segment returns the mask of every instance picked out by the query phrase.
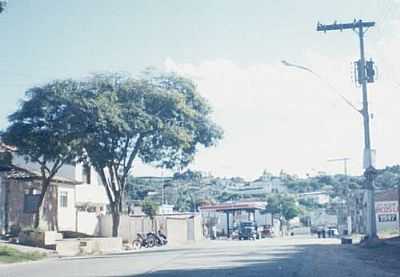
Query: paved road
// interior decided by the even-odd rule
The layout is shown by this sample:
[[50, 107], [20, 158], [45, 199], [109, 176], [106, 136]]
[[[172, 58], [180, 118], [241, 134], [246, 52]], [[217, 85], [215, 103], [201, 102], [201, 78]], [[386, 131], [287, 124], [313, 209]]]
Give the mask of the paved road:
[[353, 246], [344, 246], [338, 245], [338, 241], [333, 239], [299, 238], [288, 238], [284, 239], [269, 239], [258, 241], [208, 241], [182, 247], [167, 247], [127, 254], [85, 258], [70, 258], [56, 259], [24, 264], [5, 266], [0, 266], [0, 276], [15, 277], [21, 277], [25, 276], [36, 277], [113, 276], [125, 277], [134, 276], [165, 276], [182, 277], [195, 276], [214, 277], [228, 276], [232, 277], [247, 276], [301, 277], [345, 277], [349, 276], [378, 277], [400, 276], [399, 272], [391, 271], [370, 259], [357, 254], [357, 248]]

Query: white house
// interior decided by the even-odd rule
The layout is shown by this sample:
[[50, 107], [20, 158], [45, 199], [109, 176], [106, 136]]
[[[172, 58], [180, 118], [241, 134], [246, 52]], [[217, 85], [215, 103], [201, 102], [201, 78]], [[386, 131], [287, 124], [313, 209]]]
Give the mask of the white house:
[[330, 203], [330, 196], [328, 192], [324, 191], [314, 191], [316, 192], [312, 192], [302, 193], [298, 194], [298, 198], [301, 199], [313, 201], [314, 203], [322, 205]]

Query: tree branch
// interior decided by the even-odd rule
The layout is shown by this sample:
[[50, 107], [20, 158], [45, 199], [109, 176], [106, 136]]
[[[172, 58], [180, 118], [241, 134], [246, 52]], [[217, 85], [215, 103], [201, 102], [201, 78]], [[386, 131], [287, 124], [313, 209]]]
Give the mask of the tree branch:
[[135, 146], [131, 154], [130, 154], [128, 162], [124, 166], [124, 171], [122, 176], [122, 180], [125, 180], [132, 166], [133, 162], [136, 157], [143, 142], [144, 136], [144, 134], [140, 134], [135, 144]]

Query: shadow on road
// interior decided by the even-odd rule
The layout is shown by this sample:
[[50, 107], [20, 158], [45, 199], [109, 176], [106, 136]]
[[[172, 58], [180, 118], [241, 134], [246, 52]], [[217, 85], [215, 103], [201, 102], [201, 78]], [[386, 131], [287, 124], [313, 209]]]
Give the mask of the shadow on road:
[[261, 248], [252, 250], [250, 245], [249, 249], [241, 253], [233, 251], [234, 252], [221, 253], [221, 250], [214, 253], [212, 249], [202, 250], [191, 256], [183, 256], [178, 258], [160, 266], [141, 274], [121, 275], [116, 277], [150, 276], [181, 277], [214, 277], [226, 276], [233, 277], [246, 276], [303, 277], [318, 276], [326, 277], [361, 276], [365, 277], [374, 276], [399, 276], [400, 269], [394, 268], [384, 268], [381, 264], [373, 262], [374, 256], [368, 255], [368, 251], [364, 252], [357, 246], [328, 245], [311, 244], [309, 245], [294, 245], [289, 248]]

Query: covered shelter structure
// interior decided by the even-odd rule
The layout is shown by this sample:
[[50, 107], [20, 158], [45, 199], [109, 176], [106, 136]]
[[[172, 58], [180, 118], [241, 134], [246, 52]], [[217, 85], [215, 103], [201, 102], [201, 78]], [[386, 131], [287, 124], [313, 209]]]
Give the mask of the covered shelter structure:
[[[232, 232], [234, 221], [236, 217], [236, 214], [240, 214], [247, 213], [247, 221], [255, 221], [256, 217], [256, 211], [260, 211], [265, 209], [266, 202], [260, 201], [240, 201], [238, 202], [220, 203], [218, 204], [202, 206], [200, 209], [201, 213], [206, 213], [214, 212], [225, 213], [226, 217], [227, 236], [230, 237]], [[232, 225], [230, 219], [232, 216]]]

